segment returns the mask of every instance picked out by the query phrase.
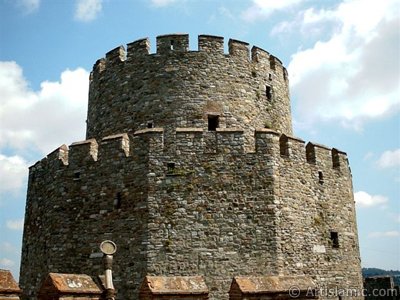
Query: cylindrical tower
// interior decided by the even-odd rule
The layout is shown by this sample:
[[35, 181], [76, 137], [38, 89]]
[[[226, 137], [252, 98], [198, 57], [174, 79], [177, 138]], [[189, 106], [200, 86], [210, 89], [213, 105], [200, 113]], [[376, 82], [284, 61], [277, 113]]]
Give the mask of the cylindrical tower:
[[138, 40], [127, 45], [127, 54], [122, 46], [107, 53], [105, 57], [96, 62], [91, 77], [87, 124], [87, 138], [98, 138], [121, 132], [133, 132], [140, 129], [155, 127], [163, 127], [168, 135], [177, 127], [195, 127], [211, 130], [236, 127], [245, 131], [246, 144], [250, 146], [255, 128], [271, 128], [288, 135], [292, 135], [292, 129], [287, 71], [279, 60], [264, 50], [254, 46], [250, 51], [248, 44], [237, 40], [229, 40], [229, 54], [224, 54], [224, 38], [215, 36], [201, 35], [198, 39], [198, 51], [189, 51], [189, 38], [187, 34], [157, 36], [157, 53], [149, 54], [149, 39]]

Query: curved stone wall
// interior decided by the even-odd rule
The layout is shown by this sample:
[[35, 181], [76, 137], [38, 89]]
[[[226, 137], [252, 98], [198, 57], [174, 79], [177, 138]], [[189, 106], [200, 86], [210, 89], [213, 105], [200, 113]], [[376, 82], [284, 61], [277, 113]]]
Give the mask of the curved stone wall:
[[208, 116], [218, 116], [218, 127], [223, 128], [239, 128], [245, 131], [246, 144], [250, 145], [254, 130], [260, 128], [269, 128], [291, 135], [292, 131], [287, 72], [279, 60], [264, 50], [254, 47], [250, 51], [247, 43], [229, 39], [229, 54], [224, 54], [224, 41], [222, 37], [200, 35], [198, 41], [198, 51], [188, 51], [189, 39], [187, 34], [157, 36], [157, 53], [149, 54], [149, 42], [146, 38], [127, 45], [127, 54], [122, 46], [107, 53], [105, 58], [97, 61], [92, 72], [90, 90], [87, 126], [87, 138], [98, 138], [121, 132], [130, 132], [151, 127], [164, 127], [167, 135], [179, 127], [192, 127], [208, 129]]

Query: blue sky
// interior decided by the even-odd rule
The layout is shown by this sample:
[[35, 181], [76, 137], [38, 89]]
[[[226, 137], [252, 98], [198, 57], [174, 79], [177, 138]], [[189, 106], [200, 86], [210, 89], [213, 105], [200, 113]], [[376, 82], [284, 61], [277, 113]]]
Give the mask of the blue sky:
[[352, 169], [362, 261], [363, 267], [378, 267], [388, 269], [400, 269], [400, 64], [400, 3], [396, 0], [312, 1], [308, 0], [89, 0], [0, 0], [0, 268], [11, 269], [18, 278], [28, 167], [59, 146], [84, 139], [87, 107], [88, 77], [94, 62], [111, 49], [144, 37], [150, 37], [154, 53], [155, 36], [170, 33], [190, 33], [191, 50], [196, 50], [198, 34], [224, 35], [226, 44], [229, 38], [242, 40], [265, 49], [281, 59], [289, 72], [295, 135], [305, 140], [319, 143], [347, 151]]

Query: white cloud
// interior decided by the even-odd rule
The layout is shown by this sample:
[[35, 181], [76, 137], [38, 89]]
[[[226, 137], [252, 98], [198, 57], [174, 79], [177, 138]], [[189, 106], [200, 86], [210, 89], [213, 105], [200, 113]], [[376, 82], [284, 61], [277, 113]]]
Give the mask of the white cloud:
[[7, 220], [6, 223], [6, 227], [11, 230], [19, 230], [17, 231], [23, 230], [24, 223], [24, 219], [22, 218], [23, 219], [11, 220]]
[[150, 0], [152, 6], [157, 7], [165, 7], [174, 3], [175, 2], [177, 1], [175, 0]]
[[14, 156], [7, 156], [0, 154], [0, 179], [1, 177], [0, 193], [5, 192], [15, 192], [19, 190], [25, 183], [27, 177], [28, 171], [28, 163], [21, 157], [16, 155]]
[[400, 236], [400, 232], [395, 230], [391, 231], [381, 232], [372, 232], [368, 234], [369, 237], [374, 238], [391, 237], [398, 237]]
[[371, 195], [363, 191], [359, 191], [354, 194], [354, 196], [357, 207], [373, 207], [377, 206], [384, 207], [388, 201], [388, 198], [380, 195]]
[[102, 1], [104, 0], [77, 0], [76, 5], [75, 15], [75, 19], [80, 20], [78, 21], [88, 22], [92, 21], [97, 18], [98, 14], [101, 12], [102, 8]]
[[[320, 120], [339, 120], [342, 125], [355, 128], [362, 128], [362, 124], [369, 119], [378, 118], [400, 111], [399, 97], [400, 93], [400, 64], [398, 54], [400, 50], [399, 17], [396, 13], [399, 9], [399, 2], [395, 0], [386, 0], [378, 2], [371, 0], [357, 1], [345, 1], [333, 10], [323, 10], [317, 11], [310, 9], [302, 13], [302, 26], [308, 28], [329, 28], [329, 39], [325, 37], [315, 43], [313, 47], [299, 51], [293, 55], [288, 66], [293, 97], [297, 100], [298, 111], [302, 119], [310, 123]], [[276, 33], [294, 26], [288, 23], [274, 29]]]
[[268, 1], [264, 0], [253, 0], [251, 6], [245, 10], [242, 14], [242, 18], [246, 21], [251, 22], [261, 18], [265, 18], [272, 14], [275, 11], [286, 9], [293, 6], [298, 5], [306, 0], [281, 0], [277, 1], [273, 0]]
[[[0, 148], [5, 147], [20, 151], [29, 151], [40, 150], [42, 154], [47, 154], [62, 144], [80, 140], [84, 138], [89, 79], [89, 73], [81, 68], [62, 72], [60, 81], [54, 82], [46, 81], [41, 83], [40, 91], [32, 91], [23, 75], [21, 67], [14, 62], [0, 62]], [[22, 167], [23, 163], [21, 160], [18, 165]]]
[[22, 10], [24, 14], [29, 14], [34, 12], [38, 10], [40, 6], [40, 0], [17, 0], [16, 3], [17, 6]]
[[392, 168], [400, 166], [400, 149], [395, 149], [397, 150], [389, 151], [385, 151], [380, 157], [377, 162], [377, 165], [381, 168]]
[[15, 246], [8, 242], [4, 242], [0, 244], [0, 247], [3, 252], [4, 250], [4, 253], [10, 253], [15, 254], [18, 250]]
[[3, 268], [9, 268], [14, 266], [15, 264], [15, 262], [7, 258], [0, 258], [0, 266]]

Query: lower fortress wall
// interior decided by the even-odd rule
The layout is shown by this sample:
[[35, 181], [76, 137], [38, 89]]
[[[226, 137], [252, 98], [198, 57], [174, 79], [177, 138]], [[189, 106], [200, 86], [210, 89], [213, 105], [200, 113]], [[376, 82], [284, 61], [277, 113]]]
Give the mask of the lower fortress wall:
[[97, 275], [103, 273], [99, 245], [102, 240], [112, 240], [119, 246], [114, 258], [113, 274], [118, 299], [138, 299], [138, 289], [146, 275], [185, 276], [202, 275], [210, 291], [210, 299], [226, 300], [233, 276], [282, 275], [309, 275], [321, 286], [362, 288], [362, 283], [351, 176], [345, 152], [310, 143], [305, 146], [303, 141], [265, 129], [255, 131], [255, 152], [245, 152], [243, 131], [236, 129], [217, 129], [216, 133], [194, 128], [177, 128], [174, 143], [165, 144], [163, 128], [140, 130], [130, 137], [126, 134], [110, 136], [97, 141], [93, 139], [61, 147], [30, 168], [29, 184], [25, 223], [20, 284], [25, 299], [32, 299], [49, 272]]

